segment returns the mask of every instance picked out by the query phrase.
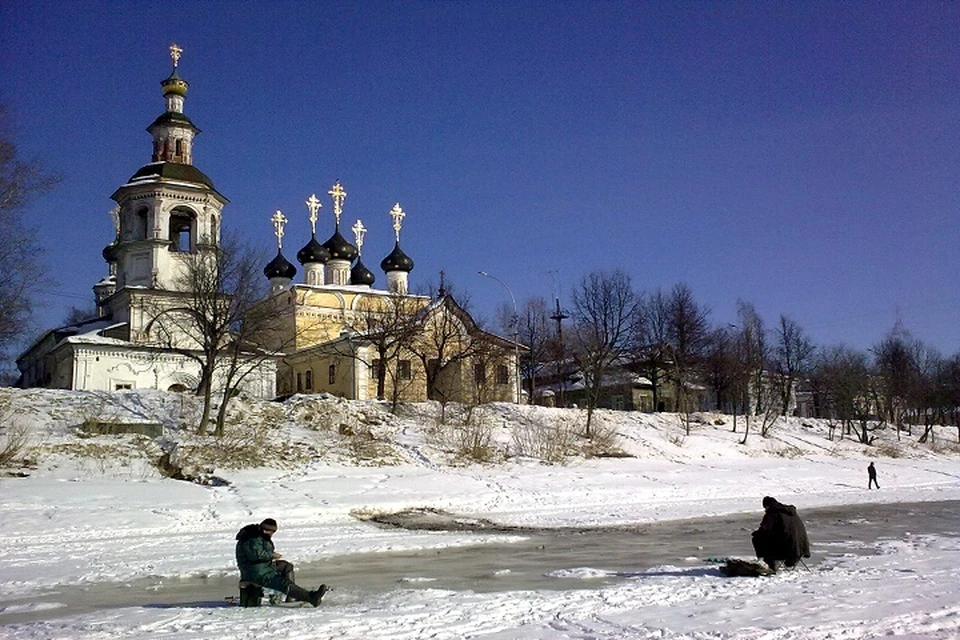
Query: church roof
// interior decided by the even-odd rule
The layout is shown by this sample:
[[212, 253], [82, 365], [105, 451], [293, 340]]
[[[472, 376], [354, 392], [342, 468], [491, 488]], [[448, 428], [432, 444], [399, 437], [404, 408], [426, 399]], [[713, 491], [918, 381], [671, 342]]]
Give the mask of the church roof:
[[397, 271], [410, 272], [414, 266], [412, 259], [407, 256], [399, 247], [399, 242], [397, 242], [392, 252], [381, 261], [381, 269], [385, 272]]
[[286, 260], [278, 249], [278, 254], [264, 269], [264, 274], [268, 279], [277, 278], [282, 278], [291, 279], [295, 276], [297, 271], [296, 267]]
[[311, 236], [310, 241], [302, 248], [297, 252], [297, 260], [304, 265], [310, 263], [326, 263], [330, 258], [330, 252], [322, 245], [317, 241], [315, 236]]
[[160, 125], [166, 125], [175, 124], [187, 126], [193, 128], [196, 133], [201, 132], [192, 122], [189, 117], [182, 113], [167, 111], [155, 119], [151, 125], [147, 127], [147, 131], [150, 132], [156, 127]]
[[362, 260], [358, 260], [351, 270], [351, 284], [356, 285], [372, 285], [375, 281], [375, 275], [363, 264]]
[[212, 190], [217, 191], [211, 179], [193, 165], [169, 162], [153, 162], [142, 167], [130, 177], [125, 186], [156, 181], [175, 181], [193, 183], [205, 186]]
[[331, 237], [322, 246], [329, 251], [331, 260], [342, 260], [353, 261], [358, 255], [358, 251], [356, 247], [345, 239], [337, 229]]

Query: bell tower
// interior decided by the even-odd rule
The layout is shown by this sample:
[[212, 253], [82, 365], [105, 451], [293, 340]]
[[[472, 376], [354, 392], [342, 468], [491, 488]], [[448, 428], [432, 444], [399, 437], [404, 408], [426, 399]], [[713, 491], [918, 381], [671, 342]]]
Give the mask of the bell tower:
[[131, 340], [137, 335], [137, 326], [130, 308], [133, 291], [139, 297], [165, 297], [191, 289], [186, 277], [186, 265], [197, 253], [214, 251], [219, 247], [222, 210], [229, 201], [217, 191], [212, 181], [193, 165], [193, 141], [200, 131], [182, 111], [189, 84], [179, 76], [179, 62], [184, 49], [174, 44], [169, 47], [173, 65], [172, 73], [161, 84], [166, 110], [146, 128], [153, 138], [151, 162], [141, 167], [111, 197], [118, 207], [118, 235], [113, 247], [115, 266], [115, 293], [101, 301], [101, 311], [119, 321], [130, 321]]
[[119, 208], [119, 235], [116, 249], [118, 258], [116, 284], [118, 290], [131, 286], [173, 291], [185, 289], [181, 276], [184, 257], [194, 252], [215, 249], [219, 244], [222, 208], [229, 202], [216, 189], [210, 179], [193, 165], [193, 139], [200, 131], [183, 112], [184, 100], [189, 84], [179, 76], [178, 67], [182, 49], [175, 44], [169, 47], [174, 66], [171, 75], [161, 82], [167, 109], [146, 129], [153, 137], [152, 162], [142, 167], [111, 196]]

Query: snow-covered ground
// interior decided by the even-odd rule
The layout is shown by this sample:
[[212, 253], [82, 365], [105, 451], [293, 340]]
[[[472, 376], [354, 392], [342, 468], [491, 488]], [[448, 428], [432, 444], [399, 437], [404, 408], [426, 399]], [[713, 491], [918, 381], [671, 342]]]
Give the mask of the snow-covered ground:
[[[662, 566], [615, 581], [598, 581], [604, 570], [570, 565], [562, 578], [582, 582], [580, 591], [459, 591], [397, 587], [355, 598], [333, 591], [319, 609], [243, 608], [201, 605], [110, 608], [63, 617], [53, 604], [31, 605], [29, 595], [57, 590], [68, 603], [72, 588], [151, 577], [234, 576], [233, 536], [241, 526], [271, 516], [280, 521], [277, 549], [298, 564], [351, 553], [453, 546], [499, 537], [383, 529], [362, 520], [367, 515], [425, 506], [503, 524], [548, 527], [617, 525], [735, 513], [761, 514], [760, 499], [769, 494], [800, 509], [871, 502], [960, 500], [960, 463], [954, 427], [938, 429], [934, 445], [916, 443], [918, 433], [898, 439], [893, 429], [878, 432], [874, 446], [861, 445], [814, 420], [780, 420], [765, 439], [754, 432], [743, 445], [743, 420], [734, 434], [730, 416], [702, 415], [688, 437], [676, 416], [601, 411], [597, 417], [605, 457], [570, 456], [549, 464], [533, 454], [553, 458], [560, 442], [569, 453], [585, 448], [586, 442], [570, 433], [582, 428], [583, 412], [497, 404], [483, 409], [464, 427], [455, 416], [439, 425], [436, 405], [404, 406], [395, 417], [379, 404], [297, 396], [283, 404], [237, 401], [230, 429], [215, 447], [177, 428], [196, 416], [195, 398], [160, 393], [98, 394], [0, 389], [0, 407], [5, 407], [0, 449], [11, 435], [25, 435], [28, 466], [14, 465], [0, 481], [0, 637], [5, 638], [543, 638], [960, 638], [960, 533], [876, 540], [856, 555], [815, 548], [824, 557], [808, 571], [784, 572], [770, 578], [725, 578], [704, 559]], [[156, 424], [165, 430], [161, 438], [87, 435], [80, 426], [97, 422]], [[174, 456], [184, 470], [213, 480], [209, 486], [161, 477], [153, 462], [175, 443]], [[866, 461], [875, 460], [882, 490], [866, 491]], [[459, 447], [491, 461], [477, 462], [452, 454]], [[34, 621], [9, 621], [42, 607]], [[203, 454], [190, 446], [208, 444]]]

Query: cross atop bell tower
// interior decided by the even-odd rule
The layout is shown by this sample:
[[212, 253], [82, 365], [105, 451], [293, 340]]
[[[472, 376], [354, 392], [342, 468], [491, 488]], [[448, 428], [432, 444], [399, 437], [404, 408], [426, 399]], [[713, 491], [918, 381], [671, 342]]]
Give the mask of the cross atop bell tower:
[[213, 251], [219, 246], [222, 209], [229, 201], [217, 191], [212, 181], [193, 165], [192, 143], [199, 130], [182, 111], [188, 83], [179, 76], [179, 63], [183, 58], [184, 48], [174, 44], [168, 48], [173, 70], [161, 83], [166, 110], [146, 128], [153, 138], [152, 161], [141, 167], [122, 184], [111, 197], [119, 207], [119, 230], [115, 246], [116, 270], [116, 293], [103, 300], [104, 309], [114, 317], [131, 320], [131, 336], [137, 336], [139, 316], [128, 311], [132, 294], [158, 300], [173, 293], [189, 290], [191, 286], [185, 277], [192, 255]]

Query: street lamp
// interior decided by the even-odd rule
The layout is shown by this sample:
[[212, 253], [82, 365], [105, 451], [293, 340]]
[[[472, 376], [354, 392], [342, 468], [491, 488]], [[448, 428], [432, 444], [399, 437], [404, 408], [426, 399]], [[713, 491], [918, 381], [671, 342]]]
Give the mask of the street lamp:
[[478, 275], [489, 278], [494, 280], [504, 287], [511, 299], [514, 311], [512, 321], [514, 329], [515, 373], [515, 402], [519, 404], [521, 399], [520, 378], [519, 345], [519, 318], [517, 305], [514, 295], [508, 286], [500, 279], [484, 271], [478, 271]]

